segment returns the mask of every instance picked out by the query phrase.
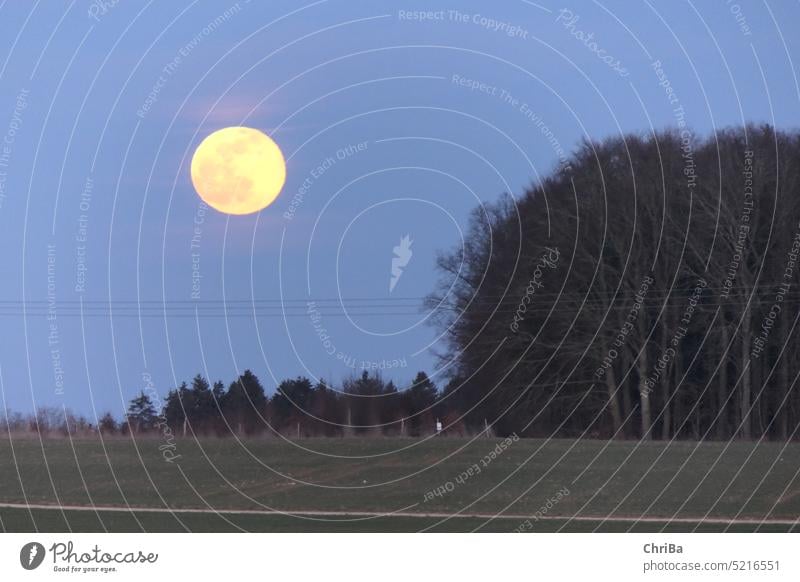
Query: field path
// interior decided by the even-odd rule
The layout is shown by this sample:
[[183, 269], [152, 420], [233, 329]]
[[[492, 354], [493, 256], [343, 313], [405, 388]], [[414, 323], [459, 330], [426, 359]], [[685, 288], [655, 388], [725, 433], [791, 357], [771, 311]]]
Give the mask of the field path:
[[[0, 503], [0, 509], [45, 510], [130, 513], [134, 512], [151, 513], [205, 514], [285, 516], [362, 517], [374, 517], [447, 518], [497, 519], [511, 519], [521, 521], [533, 518], [532, 516], [512, 514], [496, 515], [485, 513], [468, 513], [450, 514], [443, 512], [424, 512], [402, 511], [383, 513], [360, 511], [288, 510], [283, 511], [269, 510], [177, 508], [98, 506], [4, 503]], [[772, 519], [740, 518], [734, 519], [722, 518], [682, 517], [678, 518], [658, 517], [590, 516], [547, 515], [538, 517], [537, 521], [562, 521], [591, 522], [602, 521], [624, 523], [640, 522], [645, 523], [678, 523], [695, 524], [700, 523], [730, 525], [744, 524], [785, 525], [793, 526], [800, 525], [800, 519]]]

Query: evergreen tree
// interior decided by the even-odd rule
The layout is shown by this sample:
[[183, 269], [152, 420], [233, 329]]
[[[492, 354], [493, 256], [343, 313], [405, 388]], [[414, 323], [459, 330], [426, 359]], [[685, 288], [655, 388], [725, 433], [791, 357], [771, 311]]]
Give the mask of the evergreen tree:
[[413, 380], [412, 384], [403, 395], [404, 405], [404, 411], [408, 416], [409, 433], [413, 436], [417, 436], [434, 426], [436, 414], [435, 406], [438, 396], [437, 388], [424, 371], [420, 371]]
[[232, 383], [222, 399], [222, 409], [229, 426], [239, 434], [252, 434], [264, 428], [262, 420], [267, 401], [264, 390], [257, 376], [249, 370], [245, 371], [236, 381]]
[[187, 405], [190, 400], [189, 390], [185, 381], [178, 388], [170, 391], [165, 400], [163, 413], [169, 427], [176, 433], [185, 433], [187, 421]]
[[282, 381], [271, 400], [272, 409], [275, 423], [279, 428], [289, 423], [295, 423], [302, 420], [307, 414], [310, 407], [313, 390], [311, 381], [303, 376], [295, 379]]
[[116, 421], [110, 412], [106, 412], [98, 421], [98, 429], [102, 434], [106, 435], [110, 435], [115, 434], [118, 430], [118, 425]]
[[198, 374], [192, 379], [191, 396], [191, 408], [188, 414], [191, 427], [195, 433], [203, 433], [208, 432], [211, 428], [217, 415], [217, 407], [214, 401], [214, 396], [207, 380], [202, 375]]
[[149, 396], [142, 391], [139, 395], [131, 400], [129, 406], [127, 414], [127, 418], [129, 426], [134, 433], [144, 433], [150, 430], [154, 427], [157, 416], [156, 410]]

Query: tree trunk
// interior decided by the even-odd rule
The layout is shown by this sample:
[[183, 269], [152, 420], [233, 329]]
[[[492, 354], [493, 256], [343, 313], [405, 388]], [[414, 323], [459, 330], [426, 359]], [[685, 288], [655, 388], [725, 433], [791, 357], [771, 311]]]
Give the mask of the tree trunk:
[[[777, 423], [777, 430], [780, 440], [787, 441], [789, 437], [789, 387], [790, 379], [788, 350], [785, 350], [781, 357], [778, 380], [779, 387], [777, 391], [778, 399], [775, 412]], [[783, 333], [781, 336], [781, 341], [788, 341], [788, 331], [785, 322], [782, 326]]]
[[[671, 434], [673, 404], [671, 400], [670, 382], [663, 382], [661, 386], [661, 392], [663, 405], [662, 414], [661, 440], [669, 440]], [[672, 385], [677, 393], [683, 372], [682, 367], [683, 362], [681, 353], [680, 352], [673, 363]]]
[[647, 376], [647, 348], [645, 347], [640, 355], [638, 362], [639, 384], [640, 409], [641, 425], [641, 438], [644, 440], [650, 440], [652, 436], [651, 390], [645, 386], [643, 381]]
[[729, 340], [727, 322], [723, 313], [722, 322], [720, 352], [720, 358], [724, 361], [720, 362], [716, 394], [718, 417], [716, 431], [716, 438], [719, 440], [724, 440], [728, 438], [727, 423], [727, 418], [728, 412], [726, 404], [728, 393], [728, 359], [727, 350]]
[[745, 315], [743, 326], [745, 326], [742, 336], [740, 360], [741, 358], [741, 380], [740, 401], [739, 405], [740, 409], [740, 434], [742, 439], [747, 440], [751, 440], [751, 417], [749, 411], [751, 400], [751, 380], [752, 368], [749, 364], [749, 351], [752, 340], [752, 333], [750, 328], [749, 313]]
[[613, 366], [610, 366], [607, 370], [605, 376], [605, 381], [608, 394], [608, 399], [607, 408], [610, 413], [612, 421], [612, 429], [614, 438], [620, 438], [625, 436], [621, 430], [622, 426], [622, 418], [619, 401]]
[[[661, 391], [662, 407], [661, 416], [662, 420], [661, 429], [661, 440], [668, 440], [670, 436], [671, 420], [671, 410], [672, 406], [670, 400], [671, 391], [670, 388], [670, 380], [666, 379], [671, 375], [667, 374], [661, 384]], [[671, 364], [673, 373], [671, 379], [672, 384], [677, 392], [680, 379], [680, 364], [682, 361], [682, 353], [678, 347], [678, 353]], [[665, 354], [667, 345], [667, 336], [666, 331], [662, 325], [661, 332], [661, 353]], [[672, 327], [677, 329], [678, 321], [678, 317], [676, 312], [672, 318]]]

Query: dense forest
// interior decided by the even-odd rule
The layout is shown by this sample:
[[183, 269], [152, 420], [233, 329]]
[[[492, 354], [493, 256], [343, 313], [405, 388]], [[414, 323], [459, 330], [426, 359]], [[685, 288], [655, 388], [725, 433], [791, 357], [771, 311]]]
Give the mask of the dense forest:
[[291, 437], [367, 435], [421, 436], [433, 433], [439, 418], [446, 434], [462, 434], [653, 439], [795, 439], [800, 421], [798, 322], [800, 291], [800, 134], [750, 126], [718, 132], [702, 140], [685, 130], [583, 143], [556, 171], [518, 197], [508, 195], [474, 210], [463, 246], [439, 256], [440, 285], [428, 300], [435, 324], [445, 339], [439, 347], [440, 366], [434, 375], [442, 390], [422, 371], [409, 386], [398, 387], [375, 374], [350, 377], [338, 387], [300, 377], [282, 382], [270, 398], [253, 372], [247, 371], [228, 386], [199, 377], [170, 391], [162, 402], [155, 391], [137, 396], [120, 422], [108, 413], [94, 424], [59, 410], [44, 409], [30, 419], [15, 415], [0, 419], [9, 429], [70, 434], [168, 432], [175, 435], [283, 434]]
[[646, 137], [629, 136], [584, 145], [559, 170], [518, 198], [509, 197], [475, 210], [465, 249], [441, 256], [441, 291], [430, 303], [445, 302], [436, 315], [450, 342], [442, 354], [442, 366], [453, 378], [443, 398], [453, 397], [450, 405], [465, 414], [468, 426], [479, 427], [487, 416], [501, 434], [577, 436], [659, 439], [795, 438], [800, 416], [800, 396], [796, 387], [798, 372], [798, 256], [800, 249], [800, 135], [750, 125], [699, 139], [687, 131], [669, 131]]

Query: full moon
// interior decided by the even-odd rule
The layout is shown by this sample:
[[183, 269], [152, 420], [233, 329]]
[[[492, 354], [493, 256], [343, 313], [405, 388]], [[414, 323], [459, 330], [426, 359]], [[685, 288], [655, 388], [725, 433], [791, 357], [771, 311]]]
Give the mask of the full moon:
[[191, 162], [191, 179], [195, 189], [203, 201], [220, 212], [236, 215], [243, 215], [260, 211], [272, 203], [278, 196], [285, 182], [286, 172], [285, 160], [279, 147], [273, 140], [261, 131], [246, 127], [229, 127], [217, 131], [206, 137], [197, 148]]

